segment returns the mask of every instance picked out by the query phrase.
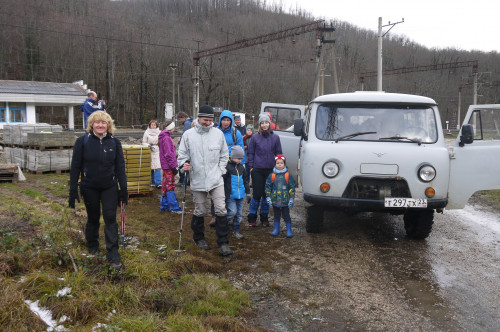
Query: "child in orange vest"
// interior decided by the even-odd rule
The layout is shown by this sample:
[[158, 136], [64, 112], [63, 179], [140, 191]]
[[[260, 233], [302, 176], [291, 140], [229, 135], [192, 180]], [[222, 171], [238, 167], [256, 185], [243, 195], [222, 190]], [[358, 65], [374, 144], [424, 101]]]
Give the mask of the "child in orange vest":
[[273, 206], [274, 218], [274, 229], [271, 235], [276, 237], [279, 233], [280, 229], [280, 220], [282, 215], [286, 225], [286, 237], [290, 238], [293, 237], [291, 226], [290, 210], [293, 206], [295, 193], [295, 181], [292, 175], [288, 171], [286, 167], [286, 159], [284, 155], [280, 154], [275, 157], [275, 166], [272, 172], [267, 179], [265, 188], [266, 200], [269, 206]]

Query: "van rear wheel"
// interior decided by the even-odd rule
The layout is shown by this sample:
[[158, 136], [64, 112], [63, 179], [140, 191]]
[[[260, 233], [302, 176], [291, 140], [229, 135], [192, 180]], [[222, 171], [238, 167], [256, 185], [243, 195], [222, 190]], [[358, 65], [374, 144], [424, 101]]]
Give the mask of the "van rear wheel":
[[434, 210], [430, 209], [423, 210], [407, 210], [404, 215], [404, 226], [408, 237], [416, 239], [424, 239], [428, 237], [431, 232], [433, 223]]
[[306, 224], [306, 232], [309, 233], [321, 233], [323, 229], [324, 210], [322, 207], [316, 206], [312, 205], [314, 206], [307, 207]]

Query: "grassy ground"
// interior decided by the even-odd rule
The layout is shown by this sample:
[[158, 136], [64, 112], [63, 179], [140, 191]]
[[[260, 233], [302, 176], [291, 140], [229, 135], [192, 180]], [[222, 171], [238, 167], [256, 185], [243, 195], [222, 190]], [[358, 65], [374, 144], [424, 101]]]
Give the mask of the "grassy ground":
[[[87, 254], [83, 233], [86, 217], [83, 203], [78, 204], [75, 210], [67, 208], [68, 174], [26, 174], [27, 181], [18, 183], [0, 183], [0, 282], [3, 286], [0, 291], [0, 330], [45, 330], [48, 326], [30, 310], [26, 301], [38, 301], [38, 305], [50, 311], [55, 324], [76, 331], [239, 331], [257, 330], [246, 325], [247, 319], [252, 316], [250, 299], [247, 293], [237, 289], [217, 275], [227, 268], [244, 271], [245, 267], [234, 260], [221, 258], [216, 250], [204, 252], [195, 248], [191, 240], [190, 213], [184, 219], [183, 252], [177, 252], [181, 216], [160, 212], [157, 188], [153, 196], [131, 199], [126, 209], [127, 246], [119, 249], [125, 266], [119, 273], [112, 271], [106, 262], [102, 226], [101, 233], [100, 254], [94, 256]], [[214, 231], [207, 233], [209, 242], [215, 246]], [[186, 210], [192, 209], [191, 198], [188, 194]], [[179, 189], [178, 198], [181, 203], [182, 195]]]

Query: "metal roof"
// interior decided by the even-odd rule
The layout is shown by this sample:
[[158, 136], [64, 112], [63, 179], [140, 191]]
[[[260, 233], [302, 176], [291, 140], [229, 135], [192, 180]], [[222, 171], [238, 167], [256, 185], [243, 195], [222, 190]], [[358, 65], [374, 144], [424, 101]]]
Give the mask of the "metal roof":
[[4, 80], [0, 80], [0, 94], [19, 94], [42, 95], [55, 95], [78, 96], [86, 96], [86, 93], [81, 86], [74, 83], [61, 83], [47, 82], [25, 81]]

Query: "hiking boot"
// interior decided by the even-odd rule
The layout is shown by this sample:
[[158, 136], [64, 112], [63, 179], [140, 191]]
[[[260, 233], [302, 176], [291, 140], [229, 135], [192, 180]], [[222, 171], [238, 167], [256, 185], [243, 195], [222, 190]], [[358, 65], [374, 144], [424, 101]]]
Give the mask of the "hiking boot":
[[216, 223], [216, 221], [214, 217], [213, 217], [209, 223], [210, 228], [211, 227], [215, 227]]
[[233, 253], [233, 252], [229, 247], [227, 243], [220, 245], [219, 251], [222, 256], [226, 256], [234, 254]]
[[256, 227], [256, 222], [249, 222], [248, 226], [251, 227]]
[[233, 232], [233, 237], [239, 240], [243, 239], [245, 237], [239, 232]]
[[270, 225], [271, 224], [267, 221], [263, 221], [262, 224], [263, 227], [269, 227]]
[[122, 264], [119, 262], [115, 263], [110, 263], [111, 269], [112, 267], [115, 271], [119, 271], [122, 267]]
[[177, 214], [182, 214], [182, 210], [174, 211], [176, 210], [170, 210], [170, 213]]
[[205, 250], [209, 250], [210, 248], [208, 244], [206, 243], [205, 239], [201, 239], [203, 240], [195, 241], [196, 247], [197, 245], [200, 249]]

